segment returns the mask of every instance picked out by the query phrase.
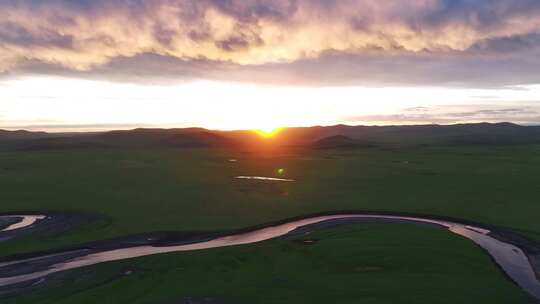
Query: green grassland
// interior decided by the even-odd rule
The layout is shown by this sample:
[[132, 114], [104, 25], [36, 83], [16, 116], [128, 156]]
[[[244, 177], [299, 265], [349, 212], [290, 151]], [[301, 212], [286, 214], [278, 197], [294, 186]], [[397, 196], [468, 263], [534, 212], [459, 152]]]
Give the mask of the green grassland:
[[[540, 201], [539, 173], [540, 163], [540, 146], [476, 147], [472, 146], [402, 149], [362, 149], [331, 151], [316, 151], [260, 152], [202, 149], [54, 151], [0, 153], [1, 210], [5, 212], [45, 210], [99, 213], [107, 216], [109, 221], [64, 238], [65, 242], [79, 242], [142, 232], [169, 230], [219, 230], [245, 227], [296, 216], [325, 211], [346, 210], [358, 210], [403, 211], [457, 217], [522, 230], [540, 238]], [[285, 176], [298, 181], [289, 183], [237, 180], [232, 177], [239, 175], [274, 176], [277, 168], [285, 168]], [[34, 244], [26, 239], [23, 243], [31, 248]], [[10, 250], [1, 245], [3, 254]], [[232, 157], [239, 162], [228, 162]], [[20, 247], [13, 243], [8, 247]]]
[[[242, 228], [297, 216], [327, 211], [350, 210], [398, 211], [455, 217], [514, 229], [533, 239], [540, 240], [540, 186], [540, 145], [394, 147], [378, 147], [335, 150], [290, 149], [273, 151], [236, 149], [81, 149], [48, 151], [0, 152], [0, 212], [40, 211], [67, 211], [102, 214], [104, 219], [66, 234], [53, 237], [31, 237], [0, 243], [0, 257], [20, 253], [78, 244], [89, 241], [152, 231], [210, 231]], [[425, 303], [523, 303], [524, 294], [505, 277], [481, 250], [468, 241], [443, 231], [408, 225], [355, 225], [316, 233], [319, 243], [308, 246], [285, 240], [275, 240], [247, 246], [156, 256], [92, 267], [93, 275], [83, 276], [80, 283], [61, 284], [62, 288], [45, 289], [12, 301], [20, 303], [182, 303], [182, 297], [193, 296], [196, 300], [210, 297], [235, 303], [359, 303]], [[238, 175], [276, 176], [279, 167], [285, 170], [284, 176], [297, 182], [270, 182], [233, 179]], [[124, 278], [102, 281], [126, 268], [142, 269]], [[91, 271], [82, 269], [71, 272], [66, 276]]]

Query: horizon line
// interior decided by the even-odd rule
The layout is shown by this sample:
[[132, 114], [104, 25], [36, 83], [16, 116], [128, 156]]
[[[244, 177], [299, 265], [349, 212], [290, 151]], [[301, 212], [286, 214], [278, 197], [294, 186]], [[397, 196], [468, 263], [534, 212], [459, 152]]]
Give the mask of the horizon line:
[[[114, 126], [114, 124], [85, 124], [67, 125], [31, 125], [11, 127], [10, 126], [0, 127], [0, 131], [15, 132], [48, 133], [48, 134], [83, 133], [103, 133], [115, 131], [132, 131], [141, 129], [154, 130], [176, 130], [199, 129], [217, 132], [230, 132], [253, 131], [261, 130], [256, 128], [236, 129], [225, 129], [209, 128], [198, 126], [183, 126], [179, 127], [142, 124], [121, 124], [115, 125], [121, 128], [104, 128], [108, 126]], [[325, 125], [291, 126], [275, 127], [280, 130], [287, 129], [310, 128], [339, 127], [337, 126], [354, 127], [403, 127], [426, 126], [448, 126], [471, 125], [476, 125], [487, 124], [492, 125], [509, 124], [522, 127], [527, 127], [540, 126], [540, 123], [517, 123], [509, 121], [498, 121], [496, 122], [482, 121], [476, 122], [437, 123], [390, 124], [351, 124], [341, 123]], [[75, 128], [99, 128], [104, 127], [103, 129], [96, 130], [55, 131], [57, 130]], [[50, 128], [54, 130], [46, 130]], [[122, 129], [122, 126], [127, 127]]]

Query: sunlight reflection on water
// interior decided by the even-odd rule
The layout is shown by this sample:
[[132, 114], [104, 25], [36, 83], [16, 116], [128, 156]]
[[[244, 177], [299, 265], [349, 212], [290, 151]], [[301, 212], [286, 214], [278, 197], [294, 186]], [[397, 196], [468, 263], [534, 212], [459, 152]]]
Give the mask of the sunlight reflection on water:
[[292, 182], [296, 180], [292, 179], [274, 178], [270, 177], [252, 176], [237, 176], [236, 179], [241, 179], [258, 180], [275, 181], [279, 181]]

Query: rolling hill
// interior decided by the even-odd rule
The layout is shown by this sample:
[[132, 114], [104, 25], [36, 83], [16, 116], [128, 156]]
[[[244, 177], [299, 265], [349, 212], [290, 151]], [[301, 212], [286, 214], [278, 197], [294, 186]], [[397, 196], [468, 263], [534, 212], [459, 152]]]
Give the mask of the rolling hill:
[[95, 148], [187, 148], [250, 146], [255, 147], [300, 147], [326, 149], [331, 148], [347, 148], [381, 146], [450, 145], [504, 145], [540, 143], [540, 126], [524, 126], [508, 123], [479, 123], [473, 124], [438, 125], [390, 126], [354, 126], [340, 125], [323, 127], [319, 126], [312, 127], [286, 128], [282, 130], [272, 138], [266, 139], [250, 131], [217, 131], [200, 128], [170, 129], [147, 129], [143, 128], [95, 133], [54, 133], [0, 130], [0, 150], [41, 150]]

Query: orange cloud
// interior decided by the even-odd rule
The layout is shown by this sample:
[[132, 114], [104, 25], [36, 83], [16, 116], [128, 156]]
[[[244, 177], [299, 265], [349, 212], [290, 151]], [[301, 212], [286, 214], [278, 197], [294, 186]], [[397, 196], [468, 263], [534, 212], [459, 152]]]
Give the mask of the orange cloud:
[[495, 39], [526, 35], [540, 31], [540, 4], [535, 0], [498, 0], [476, 5], [469, 1], [431, 0], [400, 1], [352, 0], [331, 1], [319, 0], [226, 0], [80, 1], [42, 1], [8, 0], [0, 5], [0, 71], [9, 70], [26, 60], [35, 60], [76, 70], [88, 70], [107, 63], [117, 57], [128, 57], [149, 53], [187, 60], [202, 59], [248, 65], [289, 62], [316, 58], [327, 52], [345, 52], [349, 54], [381, 54], [388, 55], [419, 52], [464, 52], [479, 44]]

